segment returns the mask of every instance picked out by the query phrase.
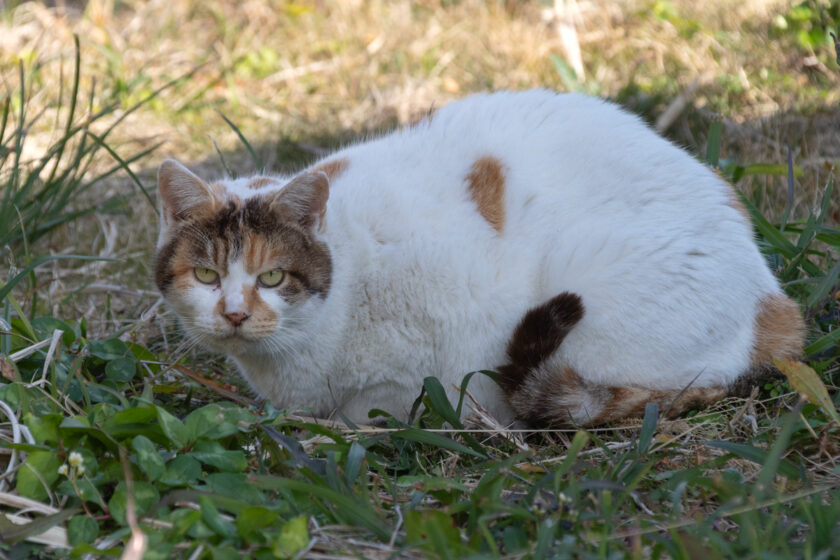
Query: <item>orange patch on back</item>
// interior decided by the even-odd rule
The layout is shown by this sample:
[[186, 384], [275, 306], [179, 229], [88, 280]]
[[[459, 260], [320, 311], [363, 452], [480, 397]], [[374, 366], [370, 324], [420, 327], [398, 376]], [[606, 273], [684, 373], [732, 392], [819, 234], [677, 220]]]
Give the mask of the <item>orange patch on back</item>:
[[498, 232], [502, 231], [505, 218], [504, 196], [505, 192], [505, 176], [502, 164], [499, 160], [491, 156], [484, 156], [473, 163], [470, 173], [466, 177], [467, 187], [471, 197], [478, 207], [479, 212], [490, 225]]
[[322, 172], [326, 174], [331, 183], [341, 175], [349, 166], [349, 160], [345, 157], [340, 159], [320, 163], [309, 171], [312, 173], [317, 173]]
[[765, 297], [759, 302], [755, 318], [755, 326], [754, 343], [751, 355], [753, 364], [771, 364], [773, 358], [799, 358], [802, 353], [804, 330], [804, 322], [797, 304], [783, 294], [774, 294]]

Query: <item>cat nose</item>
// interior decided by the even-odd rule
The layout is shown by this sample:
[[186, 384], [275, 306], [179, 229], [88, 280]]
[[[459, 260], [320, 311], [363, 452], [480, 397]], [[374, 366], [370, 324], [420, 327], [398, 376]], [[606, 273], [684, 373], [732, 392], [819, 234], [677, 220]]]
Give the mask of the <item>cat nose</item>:
[[224, 315], [227, 320], [235, 327], [240, 326], [244, 321], [250, 317], [250, 315], [243, 312], [236, 312], [232, 313], [225, 313]]

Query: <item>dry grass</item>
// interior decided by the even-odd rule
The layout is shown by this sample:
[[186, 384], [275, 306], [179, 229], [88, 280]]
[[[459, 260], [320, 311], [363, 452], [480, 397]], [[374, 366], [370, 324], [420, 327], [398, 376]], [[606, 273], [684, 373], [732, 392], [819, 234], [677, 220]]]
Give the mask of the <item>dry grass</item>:
[[[235, 136], [211, 110], [220, 108], [252, 139], [269, 142], [362, 134], [412, 120], [431, 108], [472, 91], [540, 87], [567, 89], [550, 57], [567, 55], [552, 10], [537, 2], [340, 1], [330, 2], [211, 2], [153, 0], [148, 2], [91, 0], [82, 13], [78, 2], [59, 2], [59, 9], [26, 2], [11, 12], [0, 28], [1, 61], [5, 82], [13, 87], [15, 58], [45, 63], [37, 73], [48, 89], [57, 86], [61, 60], [71, 58], [73, 32], [81, 36], [87, 77], [104, 87], [130, 89], [123, 101], [136, 100], [173, 78], [201, 66], [192, 77], [166, 93], [134, 118], [125, 133], [135, 142], [160, 136], [169, 142], [164, 151], [195, 161], [213, 152], [208, 135], [215, 137], [223, 148], [234, 148]], [[619, 3], [580, 0], [566, 3], [576, 29], [585, 75], [580, 87], [603, 96], [620, 97], [630, 83], [649, 97], [664, 96], [651, 115], [691, 82], [700, 82], [692, 105], [721, 114], [734, 124], [749, 125], [756, 146], [741, 146], [746, 160], [755, 161], [779, 155], [779, 142], [796, 144], [807, 131], [792, 131], [793, 137], [761, 138], [763, 123], [793, 111], [819, 112], [832, 109], [840, 99], [840, 72], [827, 66], [833, 56], [829, 45], [816, 55], [793, 48], [788, 38], [772, 36], [774, 17], [786, 12], [786, 3], [753, 0], [702, 5], [684, 0], [661, 2], [635, 0]], [[806, 157], [839, 158], [838, 147], [817, 136]], [[644, 104], [630, 95], [628, 104]]]
[[[840, 162], [840, 111], [840, 70], [833, 65], [830, 46], [815, 54], [799, 50], [785, 35], [773, 35], [773, 19], [787, 11], [786, 2], [734, 1], [703, 5], [689, 1], [572, 1], [561, 16], [539, 2], [342, 1], [300, 2], [162, 0], [57, 2], [57, 8], [30, 1], [8, 10], [0, 22], [0, 70], [5, 88], [15, 89], [19, 59], [40, 90], [30, 101], [30, 112], [43, 108], [45, 115], [30, 133], [27, 156], [34, 157], [50, 143], [52, 101], [70, 72], [74, 33], [81, 37], [83, 69], [82, 92], [94, 91], [93, 109], [115, 96], [126, 108], [177, 77], [192, 73], [128, 118], [120, 129], [121, 153], [135, 151], [161, 140], [165, 143], [138, 173], [152, 188], [154, 167], [166, 155], [178, 157], [211, 176], [223, 172], [211, 140], [217, 140], [234, 172], [252, 172], [253, 164], [239, 149], [236, 136], [214, 111], [221, 110], [256, 144], [268, 168], [298, 167], [335, 144], [418, 118], [432, 108], [473, 91], [546, 87], [561, 90], [571, 87], [618, 99], [654, 120], [683, 89], [693, 89], [686, 111], [669, 126], [672, 138], [701, 153], [710, 120], [720, 113], [725, 123], [723, 157], [732, 156], [743, 162], [785, 162], [786, 144], [792, 145], [796, 163], [804, 168], [793, 216], [805, 215], [816, 202], [827, 175], [825, 164]], [[92, 264], [80, 272], [54, 269], [58, 281], [48, 286], [53, 302], [76, 290], [84, 277], [137, 290], [149, 289], [149, 262], [156, 231], [156, 215], [139, 197], [131, 219], [103, 215], [92, 231], [89, 223], [56, 242], [55, 250], [116, 257], [123, 263], [120, 267]], [[585, 76], [577, 82], [564, 81], [552, 59], [570, 52], [558, 25], [564, 21], [573, 23]], [[747, 192], [760, 191], [759, 204], [770, 217], [780, 215], [785, 200], [783, 182], [741, 182]], [[74, 302], [79, 311], [102, 321], [103, 288], [87, 289]], [[113, 291], [114, 314], [134, 309], [143, 292]], [[130, 189], [127, 181], [114, 180], [108, 193]], [[834, 204], [834, 220], [840, 219], [840, 205]]]
[[[51, 104], [70, 71], [75, 33], [82, 39], [83, 91], [93, 91], [93, 111], [115, 96], [126, 108], [176, 78], [191, 73], [129, 117], [111, 142], [119, 152], [134, 152], [161, 140], [166, 144], [134, 171], [152, 188], [156, 164], [166, 156], [176, 156], [209, 176], [223, 172], [211, 139], [217, 141], [234, 172], [253, 172], [253, 164], [216, 110], [230, 118], [256, 146], [268, 168], [298, 167], [337, 144], [417, 119], [431, 109], [474, 91], [529, 88], [576, 89], [617, 99], [654, 122], [681, 92], [689, 91], [686, 108], [670, 123], [669, 136], [700, 153], [710, 121], [724, 119], [724, 156], [743, 162], [784, 162], [788, 143], [804, 173], [799, 179], [793, 216], [803, 217], [819, 198], [831, 164], [840, 163], [840, 73], [829, 45], [818, 53], [800, 50], [788, 36], [773, 33], [774, 21], [790, 7], [786, 2], [750, 0], [703, 3], [685, 0], [569, 1], [560, 16], [543, 3], [507, 1], [482, 2], [325, 0], [296, 2], [164, 0], [93, 1], [22, 4], [0, 17], [0, 69], [4, 88], [15, 90], [19, 60], [37, 87], [28, 110], [45, 114], [30, 134], [28, 158], [35, 158], [50, 144], [55, 109]], [[94, 336], [128, 328], [125, 338], [158, 345], [173, 363], [179, 356], [178, 340], [168, 338], [175, 325], [152, 289], [150, 263], [158, 225], [155, 213], [139, 195], [130, 216], [106, 215], [68, 226], [48, 246], [52, 252], [91, 254], [118, 259], [116, 264], [93, 262], [74, 267], [58, 260], [40, 270], [47, 281], [38, 288], [55, 316], [86, 317]], [[760, 433], [755, 419], [778, 416], [785, 408], [781, 401], [727, 400], [702, 418], [661, 424], [654, 449], [678, 444], [684, 463], [659, 465], [663, 470], [695, 465], [724, 452], [700, 445], [705, 440], [749, 441]], [[337, 558], [343, 550], [369, 557], [389, 557], [394, 548], [365, 540], [346, 527], [313, 527], [312, 558]], [[837, 454], [822, 448], [823, 433], [812, 446], [797, 451], [817, 484], [837, 485]], [[785, 198], [782, 179], [741, 184], [772, 220], [781, 214]], [[545, 433], [532, 464], [552, 465], [562, 462], [571, 434]], [[564, 78], [553, 61], [553, 54], [577, 65], [562, 22], [571, 23], [581, 55], [582, 79]], [[486, 438], [489, 445], [524, 451], [535, 443], [512, 431]], [[634, 438], [639, 426], [633, 425], [591, 432], [620, 446]], [[94, 196], [130, 191], [130, 181], [114, 178]], [[474, 424], [482, 431], [497, 434], [498, 425], [478, 411]], [[731, 461], [751, 482], [760, 468], [747, 461]], [[602, 460], [609, 445], [588, 450], [592, 462]], [[832, 220], [840, 223], [840, 199], [834, 197]], [[713, 506], [696, 503], [698, 513]]]

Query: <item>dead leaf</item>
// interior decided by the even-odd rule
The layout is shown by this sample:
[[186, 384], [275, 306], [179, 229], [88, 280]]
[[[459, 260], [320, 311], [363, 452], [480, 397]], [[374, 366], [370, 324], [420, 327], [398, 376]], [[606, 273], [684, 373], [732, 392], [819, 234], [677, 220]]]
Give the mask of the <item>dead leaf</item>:
[[804, 397], [810, 402], [822, 408], [836, 422], [840, 425], [840, 417], [828, 393], [827, 389], [817, 373], [810, 367], [802, 362], [786, 359], [774, 359], [774, 364], [788, 379], [793, 389]]
[[0, 374], [5, 378], [11, 381], [15, 381], [15, 372], [14, 368], [11, 364], [6, 357], [0, 357]]

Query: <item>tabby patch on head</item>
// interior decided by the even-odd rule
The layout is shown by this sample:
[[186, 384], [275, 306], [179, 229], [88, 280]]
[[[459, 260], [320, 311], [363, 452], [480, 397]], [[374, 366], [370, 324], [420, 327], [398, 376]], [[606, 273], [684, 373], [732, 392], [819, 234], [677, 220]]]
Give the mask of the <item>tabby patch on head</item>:
[[158, 177], [163, 223], [157, 251], [155, 277], [159, 289], [182, 317], [185, 327], [200, 341], [218, 346], [229, 340], [257, 342], [268, 339], [295, 318], [295, 309], [312, 300], [324, 300], [329, 293], [332, 271], [332, 262], [328, 248], [317, 236], [323, 225], [329, 186], [325, 174], [306, 174], [296, 177], [284, 186], [277, 179], [258, 177], [248, 183], [254, 192], [244, 199], [227, 191], [223, 182], [207, 184], [174, 160], [167, 160], [161, 166]]

